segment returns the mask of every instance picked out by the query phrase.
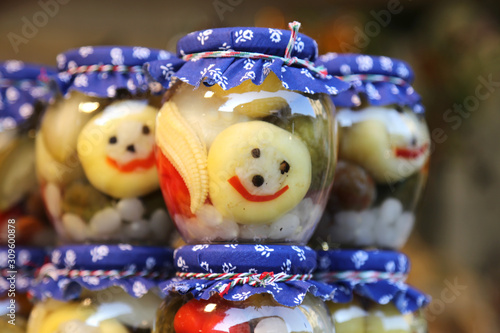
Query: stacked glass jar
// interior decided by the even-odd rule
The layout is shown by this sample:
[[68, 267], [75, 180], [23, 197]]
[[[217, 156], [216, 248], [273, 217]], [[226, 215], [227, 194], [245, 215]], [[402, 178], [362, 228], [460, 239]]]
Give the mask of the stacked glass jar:
[[39, 284], [33, 293], [40, 302], [34, 308], [28, 327], [28, 333], [79, 332], [105, 333], [110, 332], [151, 332], [155, 312], [161, 301], [157, 287], [158, 281], [167, 278], [172, 265], [172, 250], [166, 247], [175, 233], [161, 195], [155, 163], [154, 152], [155, 122], [160, 99], [149, 89], [142, 67], [145, 62], [163, 59], [173, 68], [182, 62], [166, 51], [141, 47], [105, 46], [86, 46], [60, 54], [57, 58], [59, 72], [55, 79], [61, 92], [44, 115], [36, 140], [36, 157], [37, 173], [47, 211], [58, 233], [60, 246], [52, 251], [51, 260], [39, 273]]
[[23, 333], [26, 329], [26, 325], [32, 306], [28, 299], [29, 290], [33, 285], [36, 271], [45, 263], [46, 255], [45, 246], [52, 245], [55, 238], [54, 232], [45, 214], [35, 175], [35, 133], [39, 118], [53, 94], [48, 82], [49, 75], [53, 74], [54, 70], [48, 66], [26, 63], [16, 60], [11, 60], [0, 63], [0, 272], [0, 331], [6, 333]]
[[0, 244], [7, 244], [14, 236], [16, 245], [44, 246], [53, 244], [54, 234], [45, 213], [35, 174], [35, 134], [39, 119], [46, 107], [53, 94], [48, 82], [50, 76], [56, 71], [47, 66], [25, 63], [15, 60], [11, 60], [0, 63], [0, 228]]
[[385, 57], [356, 54], [331, 54], [322, 55], [316, 63], [326, 67], [329, 74], [337, 76], [352, 84], [351, 89], [331, 98], [338, 109], [337, 118], [339, 126], [339, 158], [333, 186], [325, 213], [312, 239], [313, 246], [320, 249], [318, 256], [319, 262], [318, 279], [339, 287], [342, 292], [337, 294], [329, 305], [338, 333], [363, 332], [402, 332], [415, 333], [426, 332], [426, 322], [418, 311], [429, 302], [428, 297], [404, 283], [409, 270], [409, 261], [405, 255], [396, 251], [407, 241], [415, 221], [414, 210], [427, 177], [427, 165], [430, 153], [430, 138], [419, 96], [412, 87], [413, 73], [409, 65], [402, 61]]
[[226, 332], [334, 332], [332, 322], [323, 300], [331, 296], [334, 289], [311, 280], [316, 258], [315, 252], [305, 246], [322, 214], [333, 179], [337, 152], [335, 113], [328, 95], [347, 89], [349, 85], [331, 76], [313, 65], [317, 52], [316, 41], [297, 32], [300, 23], [292, 22], [290, 31], [264, 28], [225, 28], [193, 32], [178, 41], [178, 55], [187, 62], [177, 70], [171, 70], [161, 61], [149, 64], [149, 72], [158, 82], [167, 81], [164, 103], [158, 115], [156, 133], [158, 170], [164, 198], [175, 224], [188, 245], [175, 252], [176, 278], [164, 283], [163, 288], [169, 295], [159, 310], [155, 333]]

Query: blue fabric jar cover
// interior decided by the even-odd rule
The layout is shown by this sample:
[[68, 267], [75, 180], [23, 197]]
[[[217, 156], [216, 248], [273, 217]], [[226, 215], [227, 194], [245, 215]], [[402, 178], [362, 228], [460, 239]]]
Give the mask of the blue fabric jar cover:
[[0, 63], [0, 131], [12, 129], [22, 124], [33, 115], [36, 102], [48, 103], [53, 96], [53, 92], [50, 88], [48, 83], [50, 77], [56, 73], [55, 69], [49, 66], [27, 63], [17, 60], [9, 60]]
[[361, 101], [360, 95], [364, 95], [373, 106], [383, 106], [393, 104], [410, 107], [415, 113], [420, 114], [424, 113], [424, 108], [421, 103], [421, 98], [415, 91], [411, 85], [414, 80], [414, 74], [409, 64], [403, 61], [383, 56], [378, 56], [359, 54], [346, 54], [329, 53], [319, 56], [315, 64], [326, 67], [328, 74], [336, 76], [351, 84], [351, 88], [343, 93], [332, 97], [332, 100], [337, 107], [356, 107], [360, 105]]
[[12, 283], [14, 283], [16, 293], [27, 293], [35, 286], [35, 277], [36, 273], [48, 260], [47, 252], [43, 248], [29, 247], [16, 247], [11, 249], [7, 246], [2, 246], [0, 249], [0, 269], [2, 273], [0, 277], [0, 298], [8, 294]]
[[265, 78], [272, 72], [280, 79], [284, 88], [310, 94], [323, 93], [334, 95], [349, 88], [348, 84], [332, 76], [313, 64], [316, 59], [318, 51], [316, 42], [308, 36], [298, 33], [300, 22], [290, 23], [291, 30], [285, 30], [266, 28], [245, 27], [219, 28], [193, 32], [180, 39], [177, 45], [177, 56], [186, 61], [179, 69], [172, 71], [165, 71], [160, 68], [165, 65], [165, 61], [160, 61], [150, 64], [149, 72], [154, 79], [163, 84], [165, 88], [169, 88], [171, 81], [165, 79], [166, 75], [174, 77], [195, 87], [203, 83], [208, 86], [218, 84], [224, 91], [237, 86], [246, 80], [250, 80], [256, 85], [261, 85]]
[[197, 299], [207, 299], [217, 293], [227, 300], [236, 301], [242, 301], [255, 294], [270, 293], [278, 303], [287, 306], [297, 306], [301, 304], [305, 295], [309, 292], [322, 299], [327, 299], [332, 297], [335, 290], [331, 286], [312, 280], [312, 274], [316, 266], [316, 253], [311, 248], [299, 246], [234, 244], [222, 245], [185, 245], [174, 252], [174, 261], [177, 271], [176, 277], [159, 284], [164, 293], [174, 292], [182, 294], [191, 294]]
[[143, 66], [147, 61], [162, 60], [174, 67], [183, 62], [168, 51], [141, 47], [119, 46], [84, 46], [58, 55], [56, 59], [59, 71], [57, 81], [63, 96], [72, 91], [78, 91], [90, 96], [105, 98], [115, 98], [117, 89], [124, 89], [133, 94], [145, 93], [150, 90], [143, 71]]
[[133, 297], [140, 298], [150, 290], [158, 287], [159, 282], [173, 275], [173, 249], [160, 247], [141, 247], [121, 244], [119, 245], [78, 245], [58, 247], [51, 252], [51, 263], [43, 266], [37, 278], [37, 285], [34, 291], [34, 298], [41, 299], [52, 298], [65, 301], [78, 298], [84, 288], [92, 291], [101, 290], [115, 286], [119, 286]]
[[385, 304], [392, 302], [401, 313], [413, 312], [425, 306], [430, 302], [430, 298], [426, 295], [405, 283], [406, 278], [410, 268], [409, 258], [402, 253], [393, 251], [371, 250], [356, 250], [338, 249], [340, 250], [317, 251], [318, 267], [315, 273], [315, 279], [329, 284], [337, 290], [332, 298], [333, 302], [345, 303], [350, 302], [355, 294], [369, 299], [379, 304]]

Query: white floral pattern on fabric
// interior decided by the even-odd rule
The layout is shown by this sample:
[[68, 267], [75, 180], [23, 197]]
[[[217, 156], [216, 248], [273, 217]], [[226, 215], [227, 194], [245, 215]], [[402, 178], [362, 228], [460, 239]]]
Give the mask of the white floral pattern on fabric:
[[143, 283], [139, 281], [135, 281], [132, 288], [133, 290], [134, 295], [137, 297], [141, 297], [147, 293], [148, 291], [146, 287]]
[[206, 272], [213, 273], [213, 271], [210, 267], [208, 263], [208, 262], [205, 261], [200, 263], [200, 267], [203, 268]]
[[253, 39], [253, 31], [248, 29], [244, 30], [240, 30], [234, 33], [236, 38], [235, 43], [243, 43], [249, 41]]
[[280, 29], [273, 29], [269, 28], [270, 40], [274, 43], [279, 43], [283, 34]]
[[392, 71], [393, 67], [393, 63], [391, 59], [388, 57], [383, 56], [379, 58], [380, 63], [383, 70], [388, 71]]
[[301, 53], [304, 49], [305, 45], [301, 37], [298, 37], [294, 45], [294, 50], [295, 50], [299, 53]]
[[386, 263], [385, 267], [386, 271], [391, 272], [395, 272], [396, 266], [394, 261], [390, 261]]
[[28, 103], [24, 103], [26, 104], [21, 105], [19, 109], [19, 113], [21, 116], [22, 117], [26, 119], [32, 116], [34, 111], [34, 109], [32, 105]]
[[368, 254], [364, 251], [360, 250], [360, 251], [355, 252], [351, 258], [351, 259], [354, 264], [356, 268], [356, 269], [360, 269], [368, 259]]
[[340, 67], [340, 71], [343, 75], [347, 75], [351, 74], [351, 69], [349, 65], [345, 64]]
[[16, 60], [9, 60], [4, 63], [6, 68], [7, 72], [11, 73], [20, 71], [24, 66], [24, 64], [22, 61]]
[[19, 91], [14, 87], [8, 87], [6, 91], [6, 97], [8, 102], [10, 103], [14, 103], [19, 99], [20, 95]]
[[80, 47], [78, 53], [84, 58], [88, 57], [88, 56], [94, 52], [94, 51], [93, 47], [89, 46], [83, 46], [85, 47]]
[[197, 37], [198, 41], [200, 41], [201, 45], [204, 45], [205, 41], [209, 39], [209, 37], [212, 33], [214, 31], [210, 30], [206, 30], [204, 31], [199, 33], [199, 35]]
[[187, 271], [188, 267], [189, 268], [186, 264], [186, 263], [182, 257], [179, 257], [177, 261], [177, 267], [182, 271]]
[[100, 245], [93, 248], [90, 252], [90, 253], [92, 257], [92, 262], [96, 262], [104, 259], [109, 254], [109, 250], [108, 246], [104, 245]]
[[222, 265], [222, 269], [224, 273], [230, 273], [234, 272], [237, 268], [237, 266], [233, 266], [233, 264], [231, 263], [225, 263]]
[[369, 71], [373, 66], [373, 61], [371, 57], [369, 56], [365, 56], [361, 55], [356, 58], [356, 62], [360, 71]]
[[244, 292], [235, 294], [232, 296], [232, 299], [237, 301], [241, 301], [245, 300], [251, 296], [251, 292], [249, 290], [248, 292]]
[[123, 65], [124, 61], [124, 58], [122, 49], [118, 48], [114, 48], [110, 50], [111, 62], [114, 65]]
[[261, 255], [266, 257], [267, 259], [270, 255], [272, 251], [273, 252], [275, 250], [267, 246], [262, 245], [258, 244], [260, 245], [255, 245], [255, 249], [256, 251], [261, 253]]
[[119, 244], [118, 247], [121, 251], [131, 251], [133, 250], [133, 246], [129, 244]]
[[143, 47], [134, 47], [132, 56], [138, 59], [146, 59], [150, 56], [151, 52], [150, 49]]
[[294, 303], [298, 305], [301, 304], [305, 296], [305, 293], [302, 293], [300, 294], [296, 297], [294, 299]]
[[396, 69], [397, 74], [404, 78], [408, 77], [409, 73], [410, 73], [408, 69], [405, 65], [401, 64]]
[[66, 253], [64, 260], [65, 266], [68, 268], [70, 268], [74, 266], [76, 262], [76, 255], [74, 251], [72, 250], [68, 250]]
[[77, 87], [88, 87], [88, 76], [85, 74], [80, 74], [76, 76], [74, 80], [74, 85]]
[[380, 100], [381, 98], [381, 96], [379, 92], [372, 83], [368, 83], [364, 86], [366, 87], [366, 92], [368, 96], [371, 100]]

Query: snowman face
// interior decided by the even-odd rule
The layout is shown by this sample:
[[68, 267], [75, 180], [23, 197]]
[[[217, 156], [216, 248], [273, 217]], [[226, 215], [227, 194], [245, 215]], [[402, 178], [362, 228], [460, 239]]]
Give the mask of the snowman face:
[[118, 198], [140, 196], [148, 193], [159, 187], [156, 173], [154, 153], [154, 133], [157, 110], [150, 106], [144, 101], [120, 101], [110, 105], [102, 112], [92, 118], [85, 126], [78, 137], [77, 150], [84, 172], [91, 184], [99, 190], [107, 194]]
[[[114, 133], [109, 136], [106, 148], [106, 152], [108, 159], [115, 161], [112, 165], [123, 166], [139, 160], [148, 160], [148, 158], [154, 154], [153, 150], [154, 144], [154, 136], [149, 125], [144, 122], [135, 120], [125, 120], [115, 125]], [[152, 167], [154, 163], [150, 165], [146, 163], [146, 167]], [[136, 169], [141, 168], [137, 164]]]
[[302, 141], [289, 132], [269, 123], [258, 121], [251, 121], [230, 126], [219, 134], [214, 141], [208, 155], [209, 195], [212, 202], [222, 215], [231, 218], [240, 223], [249, 224], [270, 223], [292, 209], [303, 199], [309, 188], [311, 180], [311, 161], [309, 151]]
[[387, 107], [369, 107], [362, 110], [341, 109], [337, 115], [341, 130], [340, 149], [339, 158], [357, 163], [370, 173], [378, 183], [390, 183], [398, 181], [411, 175], [421, 169], [425, 164], [429, 156], [430, 136], [425, 122], [408, 109], [399, 110]]

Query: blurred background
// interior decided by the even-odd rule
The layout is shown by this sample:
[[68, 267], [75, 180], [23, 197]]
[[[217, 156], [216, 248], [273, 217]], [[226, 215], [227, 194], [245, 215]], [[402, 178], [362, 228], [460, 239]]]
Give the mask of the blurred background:
[[410, 63], [416, 72], [415, 88], [422, 95], [427, 111], [426, 116], [434, 143], [427, 187], [419, 207], [418, 226], [404, 250], [413, 260], [413, 269], [410, 277], [411, 283], [433, 296], [433, 301], [426, 311], [432, 333], [449, 332], [483, 333], [500, 332], [500, 240], [500, 55], [500, 4], [496, 1], [337, 0], [279, 1], [219, 0], [149, 1], [42, 0], [38, 1], [0, 1], [0, 60], [13, 59], [55, 65], [55, 55], [68, 49], [88, 45], [127, 45], [151, 47], [175, 51], [176, 41], [185, 34], [200, 29], [229, 26], [258, 26], [286, 28], [288, 22], [295, 20], [302, 22], [301, 32], [318, 40], [320, 52], [356, 52], [400, 58]]

